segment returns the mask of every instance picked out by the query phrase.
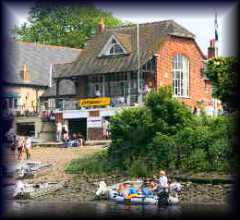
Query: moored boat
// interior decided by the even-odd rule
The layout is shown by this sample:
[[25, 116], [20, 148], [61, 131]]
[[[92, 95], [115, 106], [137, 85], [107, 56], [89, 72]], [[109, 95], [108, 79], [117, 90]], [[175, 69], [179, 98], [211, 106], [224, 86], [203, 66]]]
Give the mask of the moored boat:
[[128, 181], [121, 183], [115, 184], [111, 186], [107, 186], [105, 182], [103, 181], [99, 182], [99, 187], [96, 193], [96, 196], [99, 197], [102, 195], [106, 195], [108, 199], [120, 203], [137, 204], [141, 204], [145, 205], [149, 204], [154, 205], [162, 205], [160, 204], [174, 205], [179, 203], [178, 193], [181, 191], [182, 187], [180, 183], [175, 182], [170, 184], [169, 187], [168, 191], [159, 193], [153, 193], [150, 195], [144, 195], [140, 193], [132, 196], [126, 196], [126, 194], [120, 192], [119, 189], [120, 186], [125, 184], [132, 185], [133, 185], [139, 192], [144, 181], [138, 180], [140, 181]]

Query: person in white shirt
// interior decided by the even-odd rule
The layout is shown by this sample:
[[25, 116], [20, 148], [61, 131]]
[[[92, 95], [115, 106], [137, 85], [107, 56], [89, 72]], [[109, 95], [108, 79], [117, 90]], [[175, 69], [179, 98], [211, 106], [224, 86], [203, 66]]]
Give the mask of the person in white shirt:
[[95, 96], [96, 98], [101, 97], [101, 93], [98, 87], [96, 87], [95, 94]]
[[168, 179], [166, 175], [165, 171], [161, 170], [160, 173], [159, 183], [158, 190], [160, 192], [164, 190], [168, 191], [168, 187], [169, 187], [168, 183]]
[[60, 122], [58, 122], [56, 126], [57, 127], [56, 130], [56, 141], [59, 142], [60, 142], [62, 138], [61, 139], [62, 135], [62, 123]]

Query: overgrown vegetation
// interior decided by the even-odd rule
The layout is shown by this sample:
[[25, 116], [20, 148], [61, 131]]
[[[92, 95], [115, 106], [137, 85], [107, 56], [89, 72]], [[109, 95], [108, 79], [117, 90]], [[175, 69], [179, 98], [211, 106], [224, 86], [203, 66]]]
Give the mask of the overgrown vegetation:
[[203, 114], [202, 116], [194, 116], [188, 108], [183, 104], [177, 101], [172, 95], [170, 87], [162, 87], [157, 91], [151, 91], [145, 98], [145, 106], [127, 109], [116, 115], [111, 120], [111, 124], [112, 144], [104, 154], [104, 158], [97, 155], [89, 159], [85, 159], [73, 162], [70, 166], [76, 170], [88, 172], [111, 172], [112, 170], [127, 171], [130, 176], [151, 176], [159, 172], [159, 169], [165, 169], [169, 171], [179, 170], [184, 172], [191, 171], [195, 172], [204, 171], [229, 171], [235, 160], [232, 148], [233, 120], [230, 115], [226, 116], [210, 117]]
[[239, 66], [239, 59], [236, 57], [215, 57], [213, 58], [208, 60], [205, 73], [210, 80], [213, 86], [213, 96], [221, 100], [224, 104], [228, 111], [235, 111], [239, 108], [237, 101], [235, 101], [239, 99], [238, 89], [239, 76], [238, 72]]

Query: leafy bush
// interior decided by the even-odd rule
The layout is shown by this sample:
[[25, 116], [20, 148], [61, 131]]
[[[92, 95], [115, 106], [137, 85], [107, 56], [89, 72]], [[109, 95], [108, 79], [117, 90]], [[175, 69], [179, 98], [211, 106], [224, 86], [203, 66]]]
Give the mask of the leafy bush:
[[172, 97], [172, 91], [171, 87], [167, 86], [159, 87], [161, 88], [157, 91], [153, 91], [149, 92], [145, 98], [145, 103], [146, 107], [150, 110], [154, 124], [155, 132], [160, 132], [166, 134], [174, 134], [180, 129], [185, 126], [190, 122], [192, 121], [192, 115], [190, 110], [183, 104], [179, 102], [178, 102], [176, 98]]
[[111, 160], [113, 164], [113, 166], [117, 166], [123, 169], [128, 169], [132, 163], [133, 159], [141, 155], [144, 148], [149, 142], [154, 133], [153, 132], [153, 125], [151, 117], [151, 114], [149, 110], [145, 108], [132, 108], [127, 110], [124, 110], [119, 114], [115, 116], [111, 119], [111, 129], [112, 143], [109, 149], [108, 153]]
[[157, 171], [161, 168], [168, 169], [174, 168], [175, 167], [176, 147], [175, 141], [172, 136], [165, 135], [160, 133], [156, 133], [158, 134], [153, 138], [153, 141], [149, 144], [148, 148], [148, 152], [145, 154], [148, 155], [149, 161], [149, 163], [153, 162], [152, 167], [154, 169]]
[[151, 176], [152, 172], [149, 170], [149, 166], [147, 162], [146, 164], [146, 158], [143, 158], [139, 157], [135, 159], [133, 159], [133, 160], [128, 170], [129, 170], [129, 175], [133, 177], [146, 177]]
[[132, 175], [141, 173], [142, 175], [146, 175], [156, 172], [161, 168], [171, 170], [178, 169], [182, 170], [209, 171], [226, 171], [231, 163], [233, 155], [231, 146], [232, 132], [232, 122], [229, 116], [221, 116], [214, 118], [205, 115], [199, 116], [193, 116], [187, 107], [172, 97], [171, 87], [162, 87], [157, 91], [151, 91], [145, 98], [145, 107], [128, 109], [113, 117], [111, 121], [112, 143], [108, 151], [109, 159], [115, 167], [124, 170], [128, 170]]
[[195, 171], [206, 171], [209, 165], [208, 164], [207, 156], [206, 155], [206, 151], [204, 151], [204, 149], [197, 148], [193, 150], [190, 155], [187, 162], [188, 164], [188, 169]]

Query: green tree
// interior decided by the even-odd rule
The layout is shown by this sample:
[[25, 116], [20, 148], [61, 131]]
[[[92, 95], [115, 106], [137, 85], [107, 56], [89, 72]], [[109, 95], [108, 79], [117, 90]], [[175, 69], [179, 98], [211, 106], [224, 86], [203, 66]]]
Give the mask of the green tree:
[[[145, 99], [145, 107], [140, 107], [127, 109], [112, 118], [111, 123], [111, 129], [112, 143], [108, 151], [110, 159], [115, 166], [128, 171], [129, 167], [131, 171], [136, 170], [137, 165], [140, 161], [147, 166], [147, 172], [159, 169], [160, 166], [165, 167], [172, 168], [175, 161], [176, 153], [177, 155], [175, 144], [172, 135], [174, 135], [190, 123], [192, 119], [191, 111], [184, 105], [180, 103], [172, 96], [171, 87], [162, 87], [157, 91], [152, 91], [148, 93]], [[144, 174], [146, 168], [144, 165], [141, 170]], [[132, 162], [136, 160], [138, 161], [133, 166]]]
[[172, 96], [172, 88], [169, 86], [161, 86], [158, 91], [153, 91], [149, 92], [145, 98], [144, 104], [150, 109], [154, 123], [155, 127], [155, 131], [167, 134], [174, 134], [180, 129], [181, 129], [189, 123], [192, 119], [192, 115], [190, 110], [183, 104], [177, 101], [177, 99]]
[[219, 99], [231, 109], [233, 110], [238, 107], [235, 105], [237, 104], [236, 100], [238, 100], [239, 96], [237, 92], [237, 90], [239, 75], [237, 71], [239, 68], [239, 61], [237, 57], [216, 57], [214, 58], [213, 58], [208, 61], [205, 73], [212, 83], [213, 87], [213, 96]]
[[83, 48], [87, 39], [97, 32], [98, 24], [101, 17], [104, 17], [106, 27], [112, 27], [117, 26], [123, 24], [123, 22], [116, 18], [109, 12], [99, 9], [98, 9], [93, 5], [81, 5], [77, 3], [59, 4], [61, 3], [55, 4], [43, 2], [36, 2], [29, 12], [28, 23], [25, 23], [18, 27], [16, 25], [13, 30], [14, 38], [18, 40], [34, 42], [44, 43], [52, 45], [59, 45], [72, 47], [79, 48]]

